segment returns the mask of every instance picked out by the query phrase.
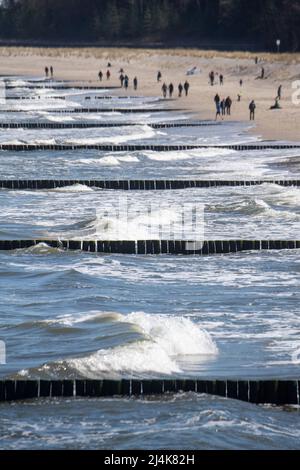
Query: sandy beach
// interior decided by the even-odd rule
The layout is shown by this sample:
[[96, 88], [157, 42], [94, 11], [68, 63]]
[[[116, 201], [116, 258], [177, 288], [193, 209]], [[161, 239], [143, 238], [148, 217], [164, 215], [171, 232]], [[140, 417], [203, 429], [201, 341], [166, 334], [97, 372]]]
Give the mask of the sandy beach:
[[[299, 141], [300, 113], [300, 105], [293, 104], [292, 96], [295, 91], [292, 87], [293, 82], [300, 80], [300, 54], [259, 54], [259, 64], [255, 64], [255, 54], [245, 53], [223, 53], [190, 49], [162, 50], [101, 48], [77, 49], [26, 48], [2, 47], [0, 51], [0, 75], [19, 75], [43, 77], [45, 65], [54, 67], [56, 79], [88, 81], [99, 84], [97, 80], [99, 69], [105, 74], [108, 61], [112, 63], [110, 85], [119, 85], [119, 71], [121, 66], [130, 78], [130, 86], [127, 92], [121, 89], [115, 91], [118, 95], [135, 93], [148, 96], [160, 95], [163, 80], [167, 83], [173, 82], [175, 89], [175, 100], [167, 104], [190, 112], [192, 117], [199, 119], [215, 119], [214, 97], [218, 92], [221, 99], [230, 96], [233, 101], [231, 117], [225, 117], [229, 120], [249, 122], [249, 102], [254, 99], [257, 106], [255, 126], [248, 130], [266, 140], [278, 140]], [[184, 82], [188, 77], [191, 86], [189, 96], [178, 99], [177, 85]], [[279, 85], [283, 86], [283, 94], [281, 102], [282, 110], [269, 110], [274, 103]], [[216, 75], [216, 85], [212, 87], [209, 83], [208, 74], [212, 69]], [[186, 71], [196, 66], [200, 72], [194, 76], [186, 77]], [[139, 86], [137, 92], [133, 92], [132, 83], [134, 76], [138, 76]], [[156, 78], [158, 69], [162, 72], [162, 82], [157, 84]], [[224, 86], [219, 85], [218, 73], [224, 75]], [[265, 80], [258, 79], [263, 66], [265, 70]], [[242, 95], [241, 102], [236, 101], [238, 93]], [[103, 84], [109, 83], [104, 77]], [[239, 83], [242, 78], [243, 86]]]

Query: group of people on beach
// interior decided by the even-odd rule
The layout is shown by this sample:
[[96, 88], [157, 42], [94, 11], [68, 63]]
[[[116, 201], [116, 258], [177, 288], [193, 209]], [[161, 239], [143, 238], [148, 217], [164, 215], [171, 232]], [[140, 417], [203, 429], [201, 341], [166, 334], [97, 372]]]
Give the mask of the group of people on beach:
[[[125, 74], [123, 69], [120, 69], [119, 74], [120, 72], [119, 81], [120, 79], [121, 88], [123, 88], [126, 90], [128, 89], [129, 85], [129, 78], [127, 74]], [[133, 86], [135, 91], [137, 90], [138, 86], [138, 78], [135, 76], [133, 80]]]
[[[102, 82], [104, 74], [103, 73], [101, 69], [98, 74], [99, 81]], [[106, 79], [109, 80], [110, 80], [111, 77], [111, 73], [109, 69], [108, 69], [106, 73]]]
[[221, 99], [219, 95], [220, 94], [216, 94], [214, 100], [216, 107], [216, 120], [217, 120], [219, 116], [223, 121], [224, 116], [226, 115], [230, 116], [231, 114], [232, 100], [229, 95], [226, 99]]
[[[164, 99], [165, 97], [166, 99], [169, 92], [169, 98], [171, 99], [173, 96], [174, 91], [174, 87], [173, 83], [171, 83], [168, 85], [164, 82], [162, 86], [162, 91]], [[183, 94], [184, 91], [186, 97], [187, 95], [188, 97], [190, 86], [190, 85], [188, 81], [184, 81], [186, 82], [182, 85], [181, 81], [178, 86], [178, 97], [181, 98]]]
[[[219, 94], [216, 94], [214, 100], [216, 107], [216, 115], [215, 119], [218, 120], [218, 117], [219, 118], [223, 120], [225, 115], [230, 116], [231, 116], [232, 99], [231, 99], [229, 95], [226, 99], [221, 100]], [[250, 121], [255, 120], [255, 118], [256, 104], [254, 100], [252, 100], [249, 105], [250, 117]]]
[[[127, 74], [125, 74], [124, 70], [122, 67], [119, 71], [120, 75], [119, 74], [120, 85], [121, 83], [121, 88], [124, 88], [126, 91], [129, 87], [129, 78]], [[134, 90], [137, 90], [138, 88], [138, 78], [135, 76], [133, 80], [133, 84]], [[110, 80], [111, 76], [111, 73], [108, 67], [106, 74], [106, 79], [109, 80]], [[99, 81], [102, 82], [103, 78], [103, 73], [101, 69], [98, 74]], [[109, 64], [109, 67], [111, 67], [111, 64]]]
[[216, 73], [213, 71], [212, 70], [209, 74], [209, 82], [211, 86], [214, 86], [216, 83], [217, 82], [216, 79], [217, 75], [219, 78], [219, 82], [220, 86], [223, 86], [224, 84], [224, 76], [225, 75]]
[[[231, 116], [231, 110], [233, 102], [230, 96], [222, 99], [221, 98], [218, 92], [214, 98], [216, 109], [216, 121], [219, 118], [223, 120], [225, 116]], [[222, 73], [218, 73], [213, 70], [209, 73], [209, 82], [211, 86], [218, 84], [223, 87], [225, 79]], [[163, 97], [172, 99], [175, 91], [175, 85], [171, 82], [168, 86], [165, 81], [161, 88]], [[184, 83], [180, 82], [177, 87], [178, 92], [178, 96], [180, 99], [183, 95], [188, 96], [190, 88], [190, 83], [186, 80]], [[119, 71], [119, 77], [121, 88], [128, 89], [130, 80], [127, 74], [125, 73], [123, 67]], [[277, 94], [274, 105], [269, 109], [281, 109], [280, 102], [282, 95], [282, 85], [280, 85], [277, 91]], [[250, 117], [250, 121], [255, 120], [256, 108], [256, 103], [252, 99], [249, 105]], [[54, 76], [53, 67], [51, 66], [50, 68], [46, 67], [45, 72], [47, 79], [49, 76], [49, 71], [52, 78]], [[111, 74], [110, 70], [111, 64], [108, 62], [106, 75], [106, 79], [110, 81]], [[135, 76], [132, 82], [134, 90], [138, 90], [138, 78]], [[159, 70], [156, 77], [158, 82], [162, 82], [162, 72]], [[265, 79], [265, 69], [263, 66], [261, 69], [260, 79]], [[103, 73], [100, 69], [98, 76], [101, 82], [103, 79]], [[237, 96], [238, 103], [242, 98], [242, 92], [240, 91]], [[243, 88], [243, 79], [239, 79], [240, 88]], [[257, 57], [254, 62], [257, 64], [259, 60]]]
[[46, 66], [45, 69], [45, 77], [48, 78], [49, 78], [49, 75], [52, 79], [54, 75], [54, 70], [52, 64], [50, 67]]

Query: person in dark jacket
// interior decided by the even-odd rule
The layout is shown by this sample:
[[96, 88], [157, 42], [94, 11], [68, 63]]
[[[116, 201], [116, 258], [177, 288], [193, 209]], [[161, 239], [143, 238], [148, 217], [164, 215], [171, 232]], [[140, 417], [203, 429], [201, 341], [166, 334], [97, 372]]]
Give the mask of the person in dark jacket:
[[185, 81], [184, 85], [185, 95], [188, 96], [190, 85], [188, 81]]
[[231, 115], [231, 111], [232, 101], [230, 97], [228, 96], [225, 101], [225, 105], [226, 113], [227, 115]]
[[166, 98], [167, 96], [167, 92], [168, 88], [165, 82], [162, 87], [163, 97]]
[[253, 99], [249, 105], [250, 115], [250, 120], [255, 120], [255, 117], [256, 105], [254, 100]]

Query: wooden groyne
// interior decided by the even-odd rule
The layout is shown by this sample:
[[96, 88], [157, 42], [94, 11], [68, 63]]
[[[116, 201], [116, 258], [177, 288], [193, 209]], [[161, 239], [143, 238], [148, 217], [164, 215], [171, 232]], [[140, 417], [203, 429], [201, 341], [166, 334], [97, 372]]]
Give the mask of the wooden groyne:
[[27, 249], [38, 245], [42, 243], [50, 247], [71, 251], [80, 251], [93, 253], [112, 254], [149, 255], [197, 255], [201, 256], [256, 251], [291, 250], [300, 249], [300, 240], [222, 240], [196, 241], [174, 240], [138, 240], [134, 241], [126, 240], [122, 241], [102, 240], [55, 240], [42, 239], [38, 240], [0, 240], [0, 250], [4, 251], [8, 251], [20, 249]]
[[189, 392], [212, 395], [230, 399], [234, 399], [255, 404], [268, 404], [280, 406], [289, 405], [299, 405], [299, 380], [191, 380], [181, 380], [64, 380], [0, 380], [0, 402], [45, 398], [76, 397], [96, 398], [111, 397], [139, 397]]

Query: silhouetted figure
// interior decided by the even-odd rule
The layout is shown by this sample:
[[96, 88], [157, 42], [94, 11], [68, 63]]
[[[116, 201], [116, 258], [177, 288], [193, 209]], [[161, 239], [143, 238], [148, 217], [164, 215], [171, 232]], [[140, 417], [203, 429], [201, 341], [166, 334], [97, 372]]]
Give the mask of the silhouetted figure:
[[137, 90], [138, 86], [138, 80], [136, 76], [133, 81], [134, 89], [135, 90]]
[[242, 88], [243, 85], [243, 80], [241, 78], [239, 83]]
[[185, 95], [188, 96], [190, 85], [188, 81], [187, 80], [184, 84]]
[[231, 111], [232, 101], [230, 97], [228, 96], [225, 101], [225, 107], [227, 115], [231, 115]]
[[209, 78], [211, 86], [214, 86], [215, 76], [215, 75], [214, 71], [211, 71], [209, 75]]
[[220, 101], [220, 96], [217, 94], [214, 99], [216, 105], [220, 103], [221, 99]]
[[169, 88], [169, 97], [172, 98], [174, 90], [174, 86], [173, 83], [170, 83]]
[[256, 105], [254, 100], [252, 100], [249, 106], [250, 114], [250, 120], [255, 120], [255, 115]]
[[45, 75], [47, 79], [49, 76], [49, 71], [48, 67], [45, 67]]
[[282, 85], [280, 85], [278, 89], [277, 96], [278, 100], [281, 100], [282, 94]]
[[160, 82], [162, 77], [162, 75], [160, 71], [158, 71], [157, 76], [157, 82]]
[[[220, 100], [217, 104], [216, 102], [216, 120], [218, 119], [218, 115], [221, 119], [221, 105]], [[223, 116], [222, 119], [223, 121]]]
[[120, 80], [121, 87], [123, 88], [124, 84], [125, 77], [122, 73], [119, 78]]
[[99, 76], [99, 81], [102, 82], [103, 76], [103, 72], [101, 71], [99, 71], [98, 78]]
[[124, 79], [124, 86], [127, 91], [129, 84], [129, 77], [126, 75]]
[[52, 79], [54, 75], [54, 71], [53, 66], [50, 66], [50, 73]]
[[179, 98], [182, 97], [183, 87], [184, 86], [180, 83], [178, 86], [178, 94]]
[[110, 68], [112, 67], [110, 66], [112, 66], [110, 62], [108, 62], [107, 67]]
[[221, 112], [222, 116], [225, 116], [226, 105], [225, 104], [225, 100], [223, 99], [220, 103]]
[[167, 96], [167, 92], [168, 88], [165, 82], [162, 86], [163, 97], [166, 98]]
[[241, 96], [242, 98], [241, 94], [238, 94], [237, 97], [237, 101], [240, 102], [241, 102]]
[[124, 70], [122, 67], [119, 71], [120, 74], [124, 74]]
[[220, 84], [222, 87], [224, 84], [224, 77], [222, 74], [219, 76]]
[[261, 79], [264, 79], [265, 77], [265, 71], [264, 67], [262, 67], [261, 72]]
[[111, 74], [109, 70], [107, 70], [106, 76], [107, 80], [110, 80]]
[[255, 64], [257, 65], [259, 60], [257, 56], [255, 58]]

